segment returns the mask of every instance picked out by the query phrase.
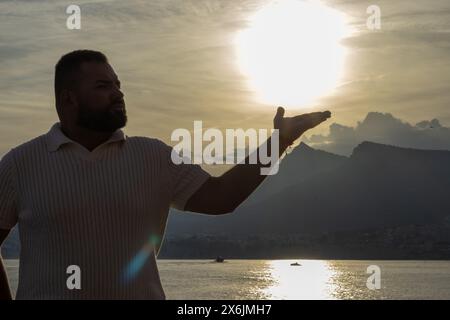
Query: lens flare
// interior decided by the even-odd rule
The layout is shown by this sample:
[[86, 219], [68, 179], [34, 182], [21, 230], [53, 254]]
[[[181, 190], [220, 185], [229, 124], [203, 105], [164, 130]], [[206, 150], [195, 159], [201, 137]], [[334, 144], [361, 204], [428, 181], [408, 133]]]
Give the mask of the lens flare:
[[154, 234], [150, 236], [148, 240], [138, 253], [134, 256], [130, 263], [128, 264], [123, 273], [122, 278], [122, 283], [126, 284], [130, 283], [140, 272], [150, 256], [154, 251], [155, 248], [159, 245], [161, 238]]

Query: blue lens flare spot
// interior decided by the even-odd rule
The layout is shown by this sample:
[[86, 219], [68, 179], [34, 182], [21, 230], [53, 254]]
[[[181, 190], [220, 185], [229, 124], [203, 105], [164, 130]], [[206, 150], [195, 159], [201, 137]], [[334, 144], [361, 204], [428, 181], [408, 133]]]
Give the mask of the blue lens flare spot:
[[155, 248], [160, 245], [160, 238], [156, 235], [152, 234], [149, 238], [147, 242], [133, 258], [127, 266], [124, 271], [122, 277], [123, 283], [127, 284], [135, 278], [140, 272]]

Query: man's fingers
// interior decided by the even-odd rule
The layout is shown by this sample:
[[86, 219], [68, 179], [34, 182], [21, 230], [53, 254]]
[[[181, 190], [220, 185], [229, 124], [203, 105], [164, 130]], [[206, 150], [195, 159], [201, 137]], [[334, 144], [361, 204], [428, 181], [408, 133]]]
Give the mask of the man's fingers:
[[330, 118], [331, 116], [331, 112], [327, 110], [327, 111], [322, 112], [322, 114], [325, 118], [326, 119]]
[[308, 113], [300, 115], [293, 117], [294, 120], [313, 119], [312, 118], [316, 119], [318, 118], [322, 118], [326, 119], [332, 116], [330, 111], [325, 111], [323, 112], [316, 112]]
[[298, 124], [303, 124], [309, 126], [315, 126], [322, 122], [331, 117], [331, 113], [330, 111], [327, 111], [323, 112], [316, 112], [300, 115], [293, 118]]

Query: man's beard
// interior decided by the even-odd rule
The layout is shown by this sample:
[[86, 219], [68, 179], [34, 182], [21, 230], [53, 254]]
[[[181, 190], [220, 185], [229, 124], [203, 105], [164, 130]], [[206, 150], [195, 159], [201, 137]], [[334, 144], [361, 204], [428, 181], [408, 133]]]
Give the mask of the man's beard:
[[103, 132], [115, 132], [117, 129], [125, 127], [127, 121], [127, 117], [125, 108], [122, 110], [118, 110], [108, 109], [104, 111], [95, 111], [90, 108], [86, 105], [82, 104], [79, 109], [77, 123], [77, 125], [94, 131]]

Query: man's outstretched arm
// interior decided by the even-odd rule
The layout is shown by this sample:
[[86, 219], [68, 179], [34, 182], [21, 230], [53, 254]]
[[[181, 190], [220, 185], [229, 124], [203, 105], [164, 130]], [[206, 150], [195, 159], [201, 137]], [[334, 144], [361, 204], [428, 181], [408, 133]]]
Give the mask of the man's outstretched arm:
[[[244, 163], [236, 165], [221, 176], [209, 178], [186, 203], [185, 210], [188, 211], [209, 214], [224, 214], [232, 212], [256, 189], [266, 176], [261, 174], [261, 168], [268, 167], [259, 162], [255, 164], [249, 164], [248, 156]], [[274, 119], [274, 128], [279, 130], [279, 154], [280, 156], [287, 148], [307, 130], [315, 127], [330, 117], [330, 111], [310, 113], [288, 118], [284, 118], [284, 109], [279, 107], [276, 115]], [[267, 142], [267, 150], [271, 151], [271, 137]]]
[[[10, 300], [13, 298], [12, 297], [8, 282], [5, 268], [4, 268], [1, 256], [0, 257], [0, 300]], [[9, 233], [10, 230], [0, 229], [0, 248]]]

